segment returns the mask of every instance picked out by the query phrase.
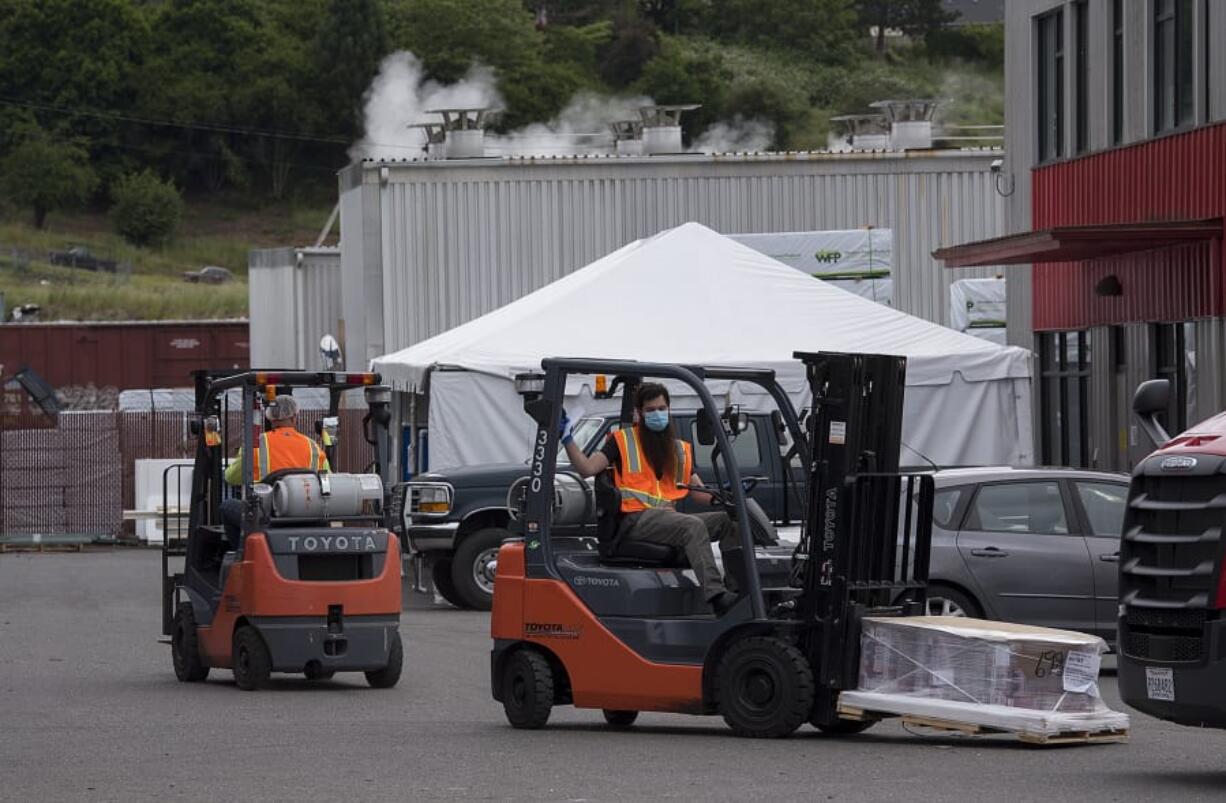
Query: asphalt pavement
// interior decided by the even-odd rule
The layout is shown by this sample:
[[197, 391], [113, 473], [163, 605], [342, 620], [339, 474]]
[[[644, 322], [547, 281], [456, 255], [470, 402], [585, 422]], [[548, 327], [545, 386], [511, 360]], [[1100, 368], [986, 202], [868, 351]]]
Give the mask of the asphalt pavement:
[[[630, 732], [608, 731], [599, 712], [557, 708], [546, 730], [512, 731], [488, 690], [488, 615], [440, 607], [414, 593], [401, 625], [406, 651], [404, 675], [395, 690], [371, 690], [359, 674], [319, 682], [286, 675], [265, 692], [243, 693], [234, 686], [229, 673], [215, 670], [206, 684], [178, 684], [172, 672], [169, 648], [159, 642], [158, 554], [150, 550], [120, 549], [79, 554], [0, 554], [0, 800], [416, 800], [445, 798], [583, 800], [650, 799], [965, 800], [1145, 800], [1163, 796], [1220, 801], [1226, 792], [1226, 732], [1181, 728], [1134, 713], [1129, 744], [1052, 748], [1027, 747], [1006, 736], [968, 737], [916, 735], [889, 721], [851, 738], [826, 738], [807, 727], [787, 741], [735, 739], [717, 717], [644, 714]], [[1113, 676], [1101, 682], [1107, 703], [1121, 709]]]

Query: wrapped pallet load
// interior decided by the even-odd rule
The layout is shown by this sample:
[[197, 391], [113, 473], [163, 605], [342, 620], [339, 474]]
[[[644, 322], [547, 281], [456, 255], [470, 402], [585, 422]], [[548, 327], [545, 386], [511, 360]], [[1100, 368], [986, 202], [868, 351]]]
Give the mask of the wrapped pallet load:
[[1011, 731], [1030, 741], [1083, 740], [1120, 740], [1127, 734], [1128, 716], [1109, 709], [1100, 697], [1097, 681], [1105, 643], [1100, 637], [1069, 631], [956, 617], [899, 617], [895, 618], [867, 618], [863, 621], [859, 689], [841, 694], [839, 710], [850, 716], [902, 716], [920, 724], [955, 725], [957, 730]]

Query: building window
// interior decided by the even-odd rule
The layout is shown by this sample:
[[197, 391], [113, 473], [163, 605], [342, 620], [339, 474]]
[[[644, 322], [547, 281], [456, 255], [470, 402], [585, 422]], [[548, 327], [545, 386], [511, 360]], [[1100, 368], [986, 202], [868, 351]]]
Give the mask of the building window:
[[1088, 41], [1089, 37], [1088, 24], [1088, 1], [1078, 0], [1073, 5], [1074, 43], [1074, 141], [1073, 145], [1075, 153], [1083, 153], [1088, 149], [1089, 109], [1091, 100], [1088, 91]]
[[1059, 10], [1037, 18], [1037, 63], [1038, 68], [1037, 83], [1038, 157], [1040, 162], [1061, 158], [1064, 154], [1063, 130], [1064, 126], [1064, 106], [1063, 13]]
[[1091, 355], [1089, 332], [1044, 333], [1039, 335], [1042, 460], [1045, 464], [1087, 467], [1091, 465], [1088, 414], [1091, 404], [1089, 393]]
[[1154, 35], [1153, 43], [1154, 57], [1154, 133], [1171, 130], [1192, 122], [1195, 114], [1194, 93], [1194, 53], [1193, 0], [1155, 0]]
[[1151, 324], [1150, 331], [1150, 350], [1153, 361], [1153, 377], [1167, 380], [1170, 384], [1170, 395], [1167, 410], [1158, 416], [1158, 420], [1171, 435], [1184, 431], [1188, 425], [1188, 393], [1189, 389], [1188, 352], [1185, 324], [1180, 323]]
[[1112, 9], [1112, 28], [1113, 32], [1112, 47], [1112, 131], [1111, 138], [1112, 144], [1117, 145], [1123, 141], [1124, 130], [1124, 19], [1123, 0], [1113, 0]]

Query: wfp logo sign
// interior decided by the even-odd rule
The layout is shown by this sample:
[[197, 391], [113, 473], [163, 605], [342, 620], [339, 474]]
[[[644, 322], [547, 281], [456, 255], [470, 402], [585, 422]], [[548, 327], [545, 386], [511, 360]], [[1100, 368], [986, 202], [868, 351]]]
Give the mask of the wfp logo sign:
[[819, 250], [814, 253], [814, 258], [818, 263], [825, 264], [839, 263], [843, 258], [842, 252], [835, 250]]

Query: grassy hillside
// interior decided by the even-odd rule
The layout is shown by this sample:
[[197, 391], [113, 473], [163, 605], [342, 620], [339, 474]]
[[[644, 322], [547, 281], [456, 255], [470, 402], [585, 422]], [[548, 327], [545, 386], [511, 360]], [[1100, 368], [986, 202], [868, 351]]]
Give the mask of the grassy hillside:
[[[201, 319], [246, 317], [248, 304], [246, 277], [248, 252], [253, 248], [312, 244], [331, 210], [329, 206], [287, 206], [244, 210], [240, 202], [211, 201], [189, 205], [180, 235], [163, 248], [140, 248], [127, 244], [110, 230], [106, 216], [94, 214], [53, 215], [43, 231], [9, 215], [0, 222], [0, 289], [8, 308], [31, 302], [42, 306], [41, 320], [130, 320]], [[94, 256], [120, 261], [122, 269], [118, 275], [50, 265], [47, 253], [72, 246], [85, 246]], [[200, 285], [182, 281], [183, 271], [197, 270], [206, 265], [224, 266], [236, 274], [236, 281], [222, 285]]]

